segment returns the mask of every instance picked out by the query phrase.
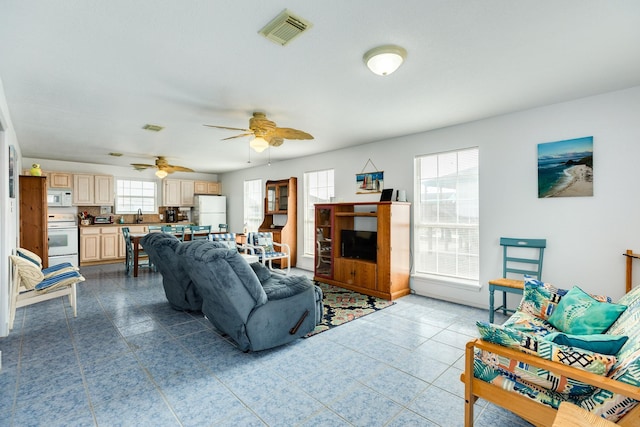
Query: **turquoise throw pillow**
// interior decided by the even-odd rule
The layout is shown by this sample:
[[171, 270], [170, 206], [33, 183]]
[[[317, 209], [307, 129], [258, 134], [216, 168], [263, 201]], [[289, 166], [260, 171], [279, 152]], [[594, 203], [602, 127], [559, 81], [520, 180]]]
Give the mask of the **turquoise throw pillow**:
[[557, 344], [583, 349], [602, 354], [611, 355], [616, 355], [627, 341], [629, 337], [623, 336], [601, 334], [579, 335], [571, 335], [559, 332], [555, 332], [544, 336], [544, 339], [551, 341]]
[[568, 334], [578, 335], [601, 334], [607, 330], [625, 310], [628, 306], [616, 304], [600, 302], [593, 298], [575, 285], [560, 301], [557, 307], [549, 317], [548, 322], [552, 324], [556, 329]]

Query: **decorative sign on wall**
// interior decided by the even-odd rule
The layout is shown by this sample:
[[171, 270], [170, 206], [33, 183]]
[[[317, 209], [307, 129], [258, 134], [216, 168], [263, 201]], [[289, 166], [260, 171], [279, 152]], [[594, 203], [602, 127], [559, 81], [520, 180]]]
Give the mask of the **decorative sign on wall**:
[[[356, 175], [356, 194], [381, 193], [384, 188], [383, 182], [384, 172], [382, 171], [378, 171], [376, 167], [370, 159], [369, 159], [363, 168], [362, 172]], [[375, 170], [374, 172], [364, 172], [368, 164], [371, 164]]]
[[578, 197], [593, 196], [593, 136], [581, 138], [538, 144], [538, 198], [561, 197]]

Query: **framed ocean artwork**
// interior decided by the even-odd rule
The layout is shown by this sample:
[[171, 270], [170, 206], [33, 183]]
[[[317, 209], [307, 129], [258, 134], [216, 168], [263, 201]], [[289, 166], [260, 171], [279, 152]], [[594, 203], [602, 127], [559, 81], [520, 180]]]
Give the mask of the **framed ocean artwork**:
[[586, 197], [593, 196], [593, 136], [538, 144], [538, 198], [562, 197]]

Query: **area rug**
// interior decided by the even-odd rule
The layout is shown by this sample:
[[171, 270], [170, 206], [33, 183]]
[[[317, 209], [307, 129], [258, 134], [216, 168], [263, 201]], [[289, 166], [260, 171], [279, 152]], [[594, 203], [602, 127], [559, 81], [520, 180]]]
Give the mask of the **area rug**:
[[394, 304], [394, 302], [348, 290], [343, 288], [316, 281], [315, 284], [321, 287], [323, 294], [324, 315], [321, 322], [309, 333], [304, 337], [307, 338], [374, 312], [388, 307]]

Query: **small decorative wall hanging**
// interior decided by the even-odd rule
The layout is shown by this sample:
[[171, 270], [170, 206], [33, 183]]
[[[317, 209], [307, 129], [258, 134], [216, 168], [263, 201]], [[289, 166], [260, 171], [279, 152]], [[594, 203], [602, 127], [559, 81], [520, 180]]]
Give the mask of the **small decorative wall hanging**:
[[[384, 171], [378, 171], [377, 168], [369, 158], [364, 166], [362, 172], [356, 175], [356, 194], [360, 194], [381, 193], [384, 187], [383, 182]], [[364, 172], [364, 171], [370, 163], [375, 170], [374, 172]]]
[[581, 138], [538, 144], [538, 198], [561, 197], [584, 197], [593, 196], [593, 136]]

